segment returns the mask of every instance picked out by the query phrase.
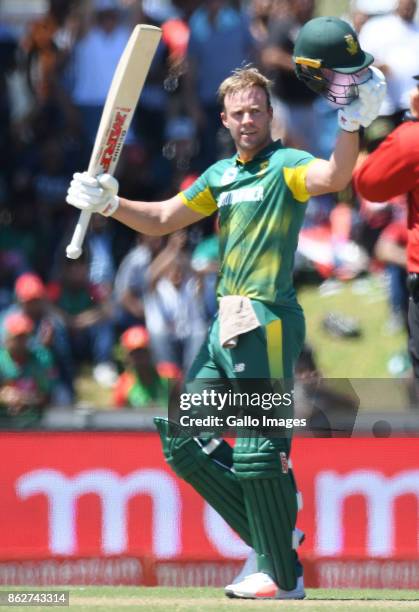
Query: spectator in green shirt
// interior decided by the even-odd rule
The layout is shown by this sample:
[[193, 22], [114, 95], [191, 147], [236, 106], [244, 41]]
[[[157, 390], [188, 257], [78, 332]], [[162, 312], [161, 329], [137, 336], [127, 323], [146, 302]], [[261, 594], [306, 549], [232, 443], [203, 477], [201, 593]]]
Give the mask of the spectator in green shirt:
[[25, 428], [37, 425], [44, 409], [48, 404], [54, 383], [55, 375], [51, 356], [48, 350], [40, 345], [32, 346], [29, 341], [34, 328], [32, 320], [22, 312], [15, 312], [7, 316], [4, 322], [4, 345], [0, 349], [0, 428]]
[[152, 361], [149, 345], [149, 334], [144, 326], [137, 325], [129, 328], [122, 335], [120, 341], [126, 356], [126, 367], [119, 377], [114, 388], [113, 401], [117, 408], [129, 407], [134, 408], [140, 408], [154, 406], [167, 406], [168, 389], [167, 384], [167, 378], [176, 378], [180, 377], [180, 371], [175, 364], [162, 362], [155, 366]]

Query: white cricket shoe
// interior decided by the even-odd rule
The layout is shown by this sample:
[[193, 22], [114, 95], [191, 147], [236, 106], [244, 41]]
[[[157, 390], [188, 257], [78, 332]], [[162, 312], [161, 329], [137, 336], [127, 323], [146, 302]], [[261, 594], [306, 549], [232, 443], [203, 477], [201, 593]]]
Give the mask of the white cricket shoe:
[[257, 572], [246, 577], [242, 582], [225, 586], [225, 594], [229, 597], [252, 599], [268, 599], [297, 600], [305, 598], [304, 581], [302, 576], [298, 578], [296, 588], [290, 591], [286, 591], [279, 588], [269, 575], [263, 572]]
[[[254, 549], [251, 549], [238, 575], [234, 579], [231, 584], [236, 584], [244, 580], [244, 578], [252, 574], [257, 573], [258, 570], [257, 565], [257, 555]], [[305, 539], [305, 533], [300, 529], [296, 527], [293, 534], [294, 546], [295, 549], [303, 543]]]

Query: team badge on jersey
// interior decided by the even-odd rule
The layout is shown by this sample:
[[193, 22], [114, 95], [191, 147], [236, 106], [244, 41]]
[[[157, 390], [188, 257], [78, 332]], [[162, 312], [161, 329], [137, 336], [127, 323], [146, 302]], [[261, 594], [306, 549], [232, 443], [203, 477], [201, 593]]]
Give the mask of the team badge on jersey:
[[259, 172], [258, 170], [257, 176], [260, 176], [264, 174], [267, 170], [269, 166], [269, 160], [264, 160], [266, 161], [261, 162]]
[[223, 186], [228, 184], [232, 182], [236, 179], [238, 171], [237, 167], [233, 166], [233, 167], [228, 168], [223, 174], [219, 183]]

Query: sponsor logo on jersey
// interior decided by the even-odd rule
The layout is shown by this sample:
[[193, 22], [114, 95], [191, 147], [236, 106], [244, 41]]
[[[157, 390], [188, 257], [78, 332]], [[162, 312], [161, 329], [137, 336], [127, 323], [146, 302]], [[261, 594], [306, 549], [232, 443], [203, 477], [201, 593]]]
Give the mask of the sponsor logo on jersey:
[[246, 367], [245, 363], [241, 362], [242, 363], [236, 363], [233, 368], [234, 372], [240, 373], [245, 371], [245, 367]]
[[253, 202], [262, 201], [264, 196], [264, 190], [263, 186], [258, 186], [254, 187], [243, 188], [235, 190], [226, 192], [221, 194], [218, 201], [218, 205], [220, 208], [224, 206], [233, 205], [242, 202]]
[[224, 186], [232, 182], [236, 179], [238, 172], [238, 168], [235, 166], [228, 168], [223, 174], [220, 181], [220, 185]]

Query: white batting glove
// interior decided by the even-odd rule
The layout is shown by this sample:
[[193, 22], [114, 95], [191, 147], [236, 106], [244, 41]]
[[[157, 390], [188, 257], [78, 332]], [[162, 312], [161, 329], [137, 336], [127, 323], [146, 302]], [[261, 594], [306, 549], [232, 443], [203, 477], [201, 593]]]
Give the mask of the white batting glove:
[[341, 129], [351, 132], [358, 131], [361, 127], [368, 127], [378, 115], [381, 105], [386, 93], [386, 81], [382, 72], [377, 67], [370, 67], [369, 69], [372, 74], [370, 79], [362, 84], [358, 85], [359, 93], [359, 97], [350, 104], [338, 111], [338, 122]]
[[93, 213], [99, 213], [105, 216], [111, 216], [117, 209], [119, 205], [119, 199], [117, 195], [119, 187], [118, 181], [114, 177], [109, 174], [101, 174], [96, 177], [92, 177], [86, 172], [74, 174], [67, 193], [66, 202], [80, 209]]

